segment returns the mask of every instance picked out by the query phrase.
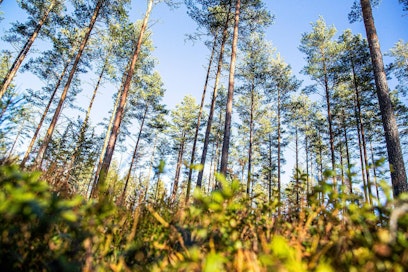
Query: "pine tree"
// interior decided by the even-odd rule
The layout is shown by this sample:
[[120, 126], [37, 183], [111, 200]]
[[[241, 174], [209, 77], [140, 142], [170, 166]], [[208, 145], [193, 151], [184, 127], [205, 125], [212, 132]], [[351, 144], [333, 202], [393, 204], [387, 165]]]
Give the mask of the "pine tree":
[[178, 194], [179, 184], [182, 166], [186, 148], [193, 138], [197, 121], [196, 117], [200, 107], [196, 104], [195, 100], [192, 96], [186, 95], [183, 99], [180, 104], [176, 105], [175, 109], [171, 111], [171, 124], [169, 128], [169, 133], [174, 142], [174, 150], [178, 153], [177, 157], [175, 175], [170, 198], [172, 203], [174, 203]]
[[332, 106], [331, 99], [333, 89], [338, 82], [336, 67], [338, 55], [338, 44], [332, 40], [337, 30], [332, 26], [328, 28], [323, 18], [319, 18], [317, 22], [312, 24], [313, 29], [312, 32], [303, 34], [301, 42], [300, 50], [307, 55], [307, 64], [304, 68], [303, 72], [309, 75], [323, 88], [327, 111], [327, 117], [329, 132], [329, 136], [331, 156], [331, 167], [334, 172], [336, 168], [335, 163], [335, 150], [334, 145], [335, 141], [334, 136], [333, 119], [331, 110]]
[[382, 56], [381, 50], [372, 13], [372, 8], [370, 0], [360, 0], [362, 14], [367, 36], [368, 43], [370, 48], [370, 53], [373, 66], [378, 99], [384, 128], [388, 155], [388, 160], [390, 165], [391, 177], [393, 189], [393, 193], [395, 197], [404, 192], [408, 192], [408, 185], [404, 162], [400, 142], [398, 129], [391, 100], [389, 94], [388, 87]]
[[120, 90], [120, 98], [118, 106], [113, 121], [113, 125], [111, 131], [107, 131], [110, 135], [107, 146], [101, 166], [99, 175], [96, 182], [95, 187], [97, 192], [99, 190], [96, 188], [104, 188], [104, 184], [106, 180], [116, 143], [119, 130], [123, 117], [125, 109], [131, 82], [135, 72], [136, 67], [142, 47], [142, 43], [144, 39], [146, 30], [151, 12], [154, 4], [154, 0], [149, 0], [145, 15], [141, 25], [140, 30], [138, 37], [137, 42], [134, 47], [133, 53], [127, 70], [124, 75], [124, 79], [123, 90]]
[[[14, 26], [17, 32], [23, 33], [27, 38], [23, 47], [14, 61], [12, 65], [2, 81], [0, 92], [0, 100], [9, 87], [13, 79], [37, 37], [39, 35], [42, 28], [47, 22], [52, 12], [59, 13], [63, 7], [64, 1], [57, 0], [41, 1], [31, 0], [33, 1], [21, 1], [20, 3], [22, 8], [26, 10], [30, 15], [30, 20], [25, 24], [15, 24]], [[30, 24], [31, 26], [35, 20], [35, 26], [34, 30], [30, 29]]]
[[276, 111], [276, 125], [277, 127], [276, 131], [277, 161], [277, 168], [278, 200], [281, 201], [281, 186], [282, 182], [281, 180], [283, 147], [285, 144], [283, 140], [284, 139], [282, 126], [283, 126], [285, 114], [284, 115], [285, 104], [289, 99], [290, 93], [294, 92], [299, 88], [300, 83], [292, 74], [290, 66], [286, 64], [279, 54], [275, 58], [271, 59], [270, 67], [268, 72], [269, 80], [269, 85], [266, 91], [269, 101], [273, 102], [276, 106], [274, 110]]

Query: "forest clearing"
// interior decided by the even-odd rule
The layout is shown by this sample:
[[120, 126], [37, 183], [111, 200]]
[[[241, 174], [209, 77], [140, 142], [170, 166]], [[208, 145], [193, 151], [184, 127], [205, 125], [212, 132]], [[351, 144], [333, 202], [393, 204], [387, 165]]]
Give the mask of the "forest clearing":
[[[406, 271], [408, 267], [408, 185], [406, 171], [408, 155], [408, 46], [406, 33], [408, 0], [350, 0], [340, 4], [322, 0], [321, 6], [331, 5], [331, 14], [350, 28], [338, 29], [322, 14], [312, 14], [313, 8], [298, 0], [287, 1], [299, 8], [291, 14], [301, 21], [316, 18], [300, 30], [297, 44], [283, 45], [297, 49], [289, 58], [295, 63], [287, 63], [283, 54], [272, 43], [275, 39], [292, 39], [294, 26], [280, 29], [280, 36], [271, 37], [270, 29], [290, 8], [281, 1], [245, 0], [20, 0], [4, 2], [0, 0], [1, 49], [0, 60], [0, 265], [8, 271], [368, 271]], [[160, 18], [176, 14], [165, 26], [158, 24]], [[382, 18], [396, 23], [391, 32]], [[379, 45], [383, 41], [393, 46], [385, 49]], [[178, 51], [160, 51], [161, 46]], [[179, 69], [188, 64], [196, 67]]]

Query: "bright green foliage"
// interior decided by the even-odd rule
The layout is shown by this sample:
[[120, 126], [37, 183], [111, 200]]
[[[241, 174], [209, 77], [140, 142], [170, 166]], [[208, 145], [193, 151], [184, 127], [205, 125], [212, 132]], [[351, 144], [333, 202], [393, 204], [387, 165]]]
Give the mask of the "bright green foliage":
[[51, 194], [46, 183], [38, 180], [39, 174], [21, 173], [14, 167], [2, 167], [0, 175], [0, 207], [1, 221], [0, 226], [1, 238], [0, 242], [2, 267], [9, 271], [22, 270], [26, 271], [33, 270], [40, 271], [44, 269], [53, 270], [61, 269], [66, 271], [77, 269], [81, 266], [78, 258], [81, 254], [81, 243], [87, 234], [78, 228], [78, 218], [84, 211], [77, 210], [81, 203], [79, 197], [71, 200], [62, 200]]
[[396, 87], [405, 95], [407, 95], [408, 89], [407, 91], [408, 75], [408, 43], [403, 41], [404, 40], [399, 40], [395, 45], [390, 51], [390, 57], [391, 55], [394, 59], [394, 63], [393, 61], [392, 67], [396, 76], [398, 79], [400, 84]]
[[[297, 214], [287, 213], [277, 216], [278, 202], [265, 203], [254, 198], [255, 205], [248, 205], [249, 201], [240, 182], [236, 181], [227, 182], [221, 175], [217, 177], [224, 190], [205, 195], [197, 189], [194, 194], [194, 204], [175, 214], [164, 204], [139, 206], [133, 211], [119, 211], [108, 203], [86, 202], [80, 198], [62, 199], [51, 193], [47, 184], [39, 180], [37, 173], [22, 173], [16, 167], [4, 166], [0, 168], [0, 254], [2, 268], [8, 270], [39, 271], [43, 270], [58, 271], [100, 271], [105, 270], [124, 271], [324, 271], [403, 271], [408, 264], [408, 214], [407, 195], [401, 195], [399, 200], [391, 201], [391, 192], [384, 181], [382, 185], [387, 199], [385, 203], [374, 207], [364, 203], [363, 199], [353, 194], [339, 194], [324, 182], [314, 188], [315, 194], [310, 195], [308, 204]], [[317, 192], [323, 192], [327, 197], [323, 203], [317, 200]]]

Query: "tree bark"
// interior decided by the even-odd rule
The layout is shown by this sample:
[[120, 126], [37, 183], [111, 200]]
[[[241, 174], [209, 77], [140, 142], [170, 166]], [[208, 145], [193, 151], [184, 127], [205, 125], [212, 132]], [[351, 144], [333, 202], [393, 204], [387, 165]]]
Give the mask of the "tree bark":
[[342, 121], [344, 138], [346, 149], [347, 170], [348, 171], [347, 175], [348, 179], [348, 183], [350, 191], [350, 193], [353, 193], [352, 186], [351, 164], [350, 160], [350, 156], [348, 142], [348, 136], [346, 123], [345, 116], [345, 112], [343, 108], [342, 113]]
[[372, 143], [370, 142], [371, 159], [373, 167], [374, 179], [374, 180], [376, 191], [377, 202], [379, 202], [379, 189], [377, 181], [376, 166], [374, 158], [374, 153]]
[[112, 112], [109, 122], [103, 145], [100, 154], [98, 162], [95, 173], [93, 179], [90, 180], [90, 184], [92, 181], [92, 186], [88, 185], [88, 189], [91, 188], [91, 193], [89, 197], [96, 197], [96, 186], [99, 176], [104, 156], [107, 146], [110, 134], [108, 133], [110, 132], [113, 125], [114, 117], [115, 117], [121, 96], [122, 91], [125, 77], [122, 78], [122, 83], [119, 89]]
[[45, 109], [39, 123], [27, 149], [23, 158], [22, 162], [21, 162], [19, 167], [24, 168], [26, 164], [33, 147], [38, 136], [39, 132], [51, 106], [55, 96], [64, 77], [67, 69], [71, 60], [69, 59], [66, 63], [62, 72], [59, 77], [56, 85]]
[[310, 180], [309, 173], [309, 146], [307, 133], [305, 130], [305, 150], [306, 168], [306, 200], [309, 194], [310, 184], [309, 185]]
[[183, 138], [180, 144], [177, 163], [175, 176], [173, 186], [171, 197], [171, 203], [174, 203], [177, 195], [179, 179], [181, 170], [185, 144], [184, 139], [185, 135], [183, 134], [182, 138]]
[[191, 155], [189, 172], [188, 175], [187, 187], [186, 198], [185, 202], [188, 203], [190, 194], [193, 165], [195, 161], [196, 146], [198, 138], [199, 130], [201, 124], [201, 120], [203, 108], [204, 106], [206, 93], [210, 75], [211, 71], [212, 64], [216, 48], [217, 42], [217, 35], [214, 35], [214, 41], [208, 66], [202, 96], [198, 115], [193, 144]]
[[269, 132], [268, 139], [269, 137], [268, 146], [268, 168], [269, 166], [268, 173], [268, 199], [270, 203], [272, 199], [272, 136]]
[[34, 31], [23, 47], [16, 59], [3, 80], [1, 87], [0, 94], [0, 99], [2, 98], [4, 94], [7, 90], [11, 83], [20, 66], [38, 35], [42, 27], [45, 23], [50, 13], [55, 6], [57, 0], [53, 0], [55, 1], [52, 1], [49, 7], [44, 14], [38, 23]]
[[91, 32], [100, 13], [99, 12], [104, 2], [103, 0], [99, 0], [94, 10], [90, 23], [88, 27], [84, 38], [80, 46], [72, 67], [66, 83], [62, 93], [57, 107], [52, 120], [45, 136], [42, 144], [35, 160], [34, 166], [37, 168], [41, 168], [42, 162], [55, 128], [57, 122], [59, 118], [61, 112], [71, 83], [84, 50], [86, 46], [90, 36]]
[[253, 137], [253, 131], [254, 107], [254, 86], [252, 83], [251, 95], [251, 99], [250, 118], [249, 144], [248, 153], [248, 164], [247, 183], [247, 192], [248, 198], [250, 195], [251, 178], [252, 168], [252, 157]]
[[300, 211], [300, 198], [299, 194], [300, 186], [299, 167], [299, 157], [298, 138], [298, 128], [296, 125], [295, 132], [295, 165], [296, 163], [295, 170], [295, 174], [296, 186], [295, 184], [296, 192], [296, 210], [299, 211]]
[[136, 46], [135, 46], [131, 62], [126, 78], [118, 109], [116, 113], [107, 147], [102, 164], [100, 174], [97, 181], [96, 186], [102, 188], [106, 180], [115, 147], [119, 131], [120, 126], [122, 121], [127, 100], [128, 93], [130, 88], [130, 84], [134, 73], [136, 63], [138, 59], [141, 50], [144, 34], [147, 27], [148, 22], [151, 11], [153, 7], [153, 0], [149, 0], [147, 9], [143, 20], [138, 39]]
[[[328, 117], [329, 131], [330, 144], [331, 156], [332, 170], [334, 171], [336, 170], [335, 165], [335, 156], [334, 139], [334, 135], [332, 122], [332, 118], [330, 96], [330, 92], [328, 82], [328, 73], [326, 63], [324, 60], [323, 64], [324, 80], [324, 84], [326, 100], [327, 113]], [[337, 192], [336, 181], [336, 175], [335, 173], [333, 179], [335, 189]]]
[[232, 47], [231, 56], [229, 77], [229, 81], [228, 90], [226, 110], [225, 119], [225, 124], [223, 144], [222, 148], [221, 161], [221, 167], [220, 172], [225, 176], [227, 176], [228, 159], [228, 155], [230, 142], [231, 132], [232, 115], [232, 111], [234, 88], [234, 79], [235, 75], [236, 57], [238, 40], [238, 36], [240, 13], [240, 8], [241, 2], [240, 0], [236, 0], [234, 27]]
[[77, 143], [70, 161], [70, 165], [68, 168], [68, 175], [67, 177], [68, 183], [73, 170], [76, 166], [78, 157], [81, 151], [82, 146], [85, 139], [85, 136], [86, 130], [88, 126], [90, 115], [96, 95], [103, 78], [108, 63], [109, 55], [110, 54], [108, 54], [105, 59], [104, 64], [99, 75], [97, 83], [95, 86], [90, 102], [88, 106], [85, 118], [81, 126], [81, 127]]
[[356, 73], [355, 68], [354, 61], [355, 60], [351, 59], [351, 65], [353, 76], [353, 81], [355, 92], [355, 97], [357, 109], [358, 120], [357, 125], [359, 125], [360, 129], [361, 142], [362, 146], [361, 146], [363, 153], [365, 169], [366, 183], [367, 188], [364, 190], [367, 190], [367, 195], [369, 203], [372, 204], [372, 196], [369, 169], [367, 150], [366, 142], [365, 137], [364, 123], [362, 117], [361, 110], [360, 95], [358, 86]]
[[370, 0], [360, 0], [365, 27], [370, 50], [371, 58], [374, 70], [374, 75], [382, 119], [385, 135], [389, 163], [394, 197], [398, 197], [398, 195], [404, 192], [408, 192], [408, 185], [404, 162], [400, 142], [398, 129], [391, 100], [389, 95], [388, 86], [385, 73], [381, 50], [374, 22]]
[[139, 131], [138, 136], [134, 150], [128, 172], [126, 176], [124, 188], [122, 193], [119, 199], [118, 204], [120, 206], [122, 205], [125, 198], [129, 180], [136, 160], [137, 154], [137, 152], [139, 148], [139, 144], [141, 137], [141, 135], [143, 131], [144, 125], [148, 111], [149, 106], [147, 105], [146, 105], [141, 124]]
[[212, 125], [213, 118], [214, 114], [216, 101], [218, 90], [219, 81], [221, 76], [221, 72], [223, 63], [223, 59], [225, 48], [225, 44], [227, 39], [228, 33], [229, 18], [231, 10], [231, 5], [230, 5], [227, 16], [224, 26], [218, 59], [217, 70], [214, 85], [209, 115], [208, 118], [203, 147], [200, 164], [203, 165], [203, 169], [199, 170], [196, 186], [200, 189], [202, 185], [203, 174], [208, 148], [209, 141]]
[[[280, 88], [278, 88], [277, 91], [277, 171], [278, 199], [278, 203], [281, 203], [281, 95]], [[280, 205], [278, 208], [278, 212], [280, 215]]]

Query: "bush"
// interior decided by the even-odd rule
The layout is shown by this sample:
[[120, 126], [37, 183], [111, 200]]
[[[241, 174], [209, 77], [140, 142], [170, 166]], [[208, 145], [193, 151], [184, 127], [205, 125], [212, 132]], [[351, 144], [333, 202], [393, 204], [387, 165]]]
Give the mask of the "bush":
[[[324, 201], [318, 200], [317, 195], [311, 195], [308, 202], [304, 201], [301, 209], [289, 209], [284, 213], [278, 202], [264, 203], [256, 198], [248, 200], [239, 181], [228, 182], [221, 178], [223, 189], [205, 195], [197, 189], [194, 194], [194, 203], [175, 212], [174, 207], [163, 205], [140, 205], [133, 211], [117, 208], [110, 202], [87, 201], [79, 197], [64, 200], [53, 194], [47, 184], [39, 179], [39, 173], [23, 173], [13, 166], [0, 167], [0, 255], [1, 267], [7, 271], [20, 270], [29, 271], [196, 271], [404, 271], [408, 265], [408, 199], [406, 194], [394, 202], [388, 197], [385, 203], [373, 206], [366, 204], [360, 196], [338, 193], [325, 183], [314, 191], [325, 195]], [[389, 195], [389, 189], [383, 185], [383, 190]]]

